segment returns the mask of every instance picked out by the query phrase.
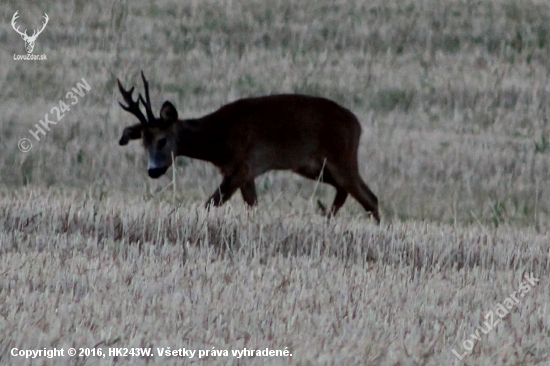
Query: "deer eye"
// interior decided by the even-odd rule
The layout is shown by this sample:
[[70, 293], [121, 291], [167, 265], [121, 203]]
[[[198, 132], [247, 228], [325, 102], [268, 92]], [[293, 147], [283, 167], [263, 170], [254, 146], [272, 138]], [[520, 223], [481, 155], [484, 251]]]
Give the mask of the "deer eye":
[[158, 141], [157, 146], [158, 147], [156, 148], [161, 149], [165, 146], [167, 142], [167, 138], [162, 138]]
[[153, 136], [149, 131], [145, 131], [144, 130], [143, 135], [144, 140], [150, 143], [152, 143], [153, 137]]

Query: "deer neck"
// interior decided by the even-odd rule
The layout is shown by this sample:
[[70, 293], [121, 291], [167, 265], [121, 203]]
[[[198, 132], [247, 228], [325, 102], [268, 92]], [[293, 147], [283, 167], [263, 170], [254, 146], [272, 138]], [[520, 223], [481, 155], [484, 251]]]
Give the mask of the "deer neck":
[[206, 122], [201, 119], [189, 119], [179, 121], [176, 129], [177, 137], [177, 156], [184, 156], [209, 161], [217, 165], [224, 159], [220, 152], [222, 142], [216, 132], [211, 130]]

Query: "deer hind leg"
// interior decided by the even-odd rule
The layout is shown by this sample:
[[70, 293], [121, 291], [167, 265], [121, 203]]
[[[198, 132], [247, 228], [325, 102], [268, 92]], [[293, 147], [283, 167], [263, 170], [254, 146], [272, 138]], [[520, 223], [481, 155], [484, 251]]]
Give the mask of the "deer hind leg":
[[253, 206], [257, 203], [257, 194], [256, 192], [254, 180], [253, 179], [243, 183], [245, 184], [240, 187], [241, 194], [243, 199], [246, 203], [247, 204], [252, 207]]
[[[314, 180], [318, 180], [321, 176], [321, 181], [328, 184], [333, 186], [336, 190], [336, 194], [331, 208], [328, 213], [324, 212], [330, 217], [336, 215], [347, 199], [348, 193], [343, 187], [338, 184], [331, 174], [329, 170], [325, 167], [322, 171], [322, 176], [321, 174], [321, 170], [315, 171], [306, 168], [300, 169], [295, 170], [295, 172], [305, 177]], [[321, 209], [325, 210], [324, 208]]]
[[338, 184], [328, 169], [324, 168], [322, 178], [323, 182], [332, 185], [336, 190], [336, 194], [331, 208], [327, 215], [328, 217], [332, 217], [336, 215], [347, 199], [348, 193], [343, 187]]
[[345, 189], [339, 186], [333, 185], [336, 189], [336, 194], [330, 211], [328, 214], [329, 217], [332, 217], [336, 215], [347, 199], [348, 193]]
[[[370, 189], [363, 181], [356, 169], [337, 168], [337, 166], [326, 163], [335, 181], [358, 201], [367, 212], [371, 213], [375, 220], [380, 224], [380, 220], [378, 208], [378, 199]], [[338, 192], [337, 197], [338, 199]]]
[[[378, 199], [374, 193], [370, 189], [359, 176], [358, 178], [360, 183], [361, 197], [367, 197], [366, 204], [361, 203], [364, 208], [369, 212], [371, 212], [374, 218], [379, 225], [380, 219], [378, 205]], [[369, 208], [366, 207], [367, 204]]]

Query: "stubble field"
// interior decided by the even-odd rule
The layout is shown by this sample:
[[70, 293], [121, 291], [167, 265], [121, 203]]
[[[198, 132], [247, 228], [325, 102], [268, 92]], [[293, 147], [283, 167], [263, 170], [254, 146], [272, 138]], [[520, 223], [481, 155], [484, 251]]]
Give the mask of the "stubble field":
[[[550, 365], [549, 263], [550, 181], [550, 7], [544, 1], [456, 1], [416, 0], [312, 2], [276, 1], [161, 1], [154, 4], [142, 0], [89, 3], [10, 1], [1, 10], [0, 125], [0, 365], [192, 364], [237, 365]], [[336, 219], [328, 221], [319, 214], [318, 201], [329, 205], [334, 189], [285, 172], [271, 172], [257, 179], [259, 206], [248, 210], [238, 195], [220, 209], [207, 211], [201, 206], [222, 180], [210, 164], [181, 157], [162, 179], [153, 182], [146, 174], [146, 160], [139, 142], [117, 146], [123, 128], [138, 121], [120, 108], [116, 78], [141, 90], [140, 70], [148, 76], [156, 114], [164, 100], [171, 100], [184, 118], [198, 117], [238, 98], [285, 92], [320, 95], [337, 101], [354, 112], [364, 126], [359, 155], [361, 175], [380, 199], [382, 225], [376, 226], [350, 197]], [[90, 356], [25, 359], [12, 351], [81, 348], [151, 348], [152, 356]], [[30, 132], [52, 110], [83, 77], [91, 87], [38, 142]], [[25, 54], [24, 43], [9, 22], [17, 9], [21, 28], [38, 28], [45, 11], [50, 21], [35, 43], [34, 55], [47, 54], [47, 61], [16, 61], [13, 54]], [[292, 357], [231, 356], [243, 350], [287, 350]], [[197, 350], [193, 358], [158, 356], [167, 348]], [[28, 137], [33, 149], [21, 153], [17, 141]], [[209, 356], [198, 358], [198, 350], [209, 351]]]

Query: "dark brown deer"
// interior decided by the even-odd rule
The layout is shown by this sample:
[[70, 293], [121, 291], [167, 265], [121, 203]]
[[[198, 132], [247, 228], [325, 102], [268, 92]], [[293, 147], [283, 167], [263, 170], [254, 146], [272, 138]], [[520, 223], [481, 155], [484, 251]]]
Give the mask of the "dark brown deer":
[[[160, 118], [156, 118], [152, 111], [148, 83], [142, 71], [145, 94], [145, 99], [140, 93], [135, 102], [132, 97], [133, 87], [126, 91], [117, 78], [118, 87], [127, 105], [120, 104], [122, 108], [137, 117], [141, 123], [124, 128], [119, 144], [126, 145], [130, 140], [141, 139], [149, 157], [148, 175], [152, 178], [157, 178], [164, 174], [172, 163], [172, 156], [184, 156], [209, 161], [219, 168], [224, 179], [214, 194], [207, 200], [207, 205], [221, 206], [239, 189], [245, 202], [252, 207], [257, 201], [254, 178], [270, 170], [290, 170], [310, 179], [319, 179], [335, 187], [336, 195], [329, 215], [336, 215], [350, 193], [379, 224], [378, 199], [360, 177], [358, 166], [358, 149], [361, 132], [360, 123], [353, 113], [334, 102], [324, 98], [301, 95], [285, 94], [242, 99], [223, 106], [216, 111], [201, 118], [180, 120], [176, 109], [171, 102], [165, 101], [160, 110]], [[146, 117], [140, 109], [140, 101], [145, 108]]]

